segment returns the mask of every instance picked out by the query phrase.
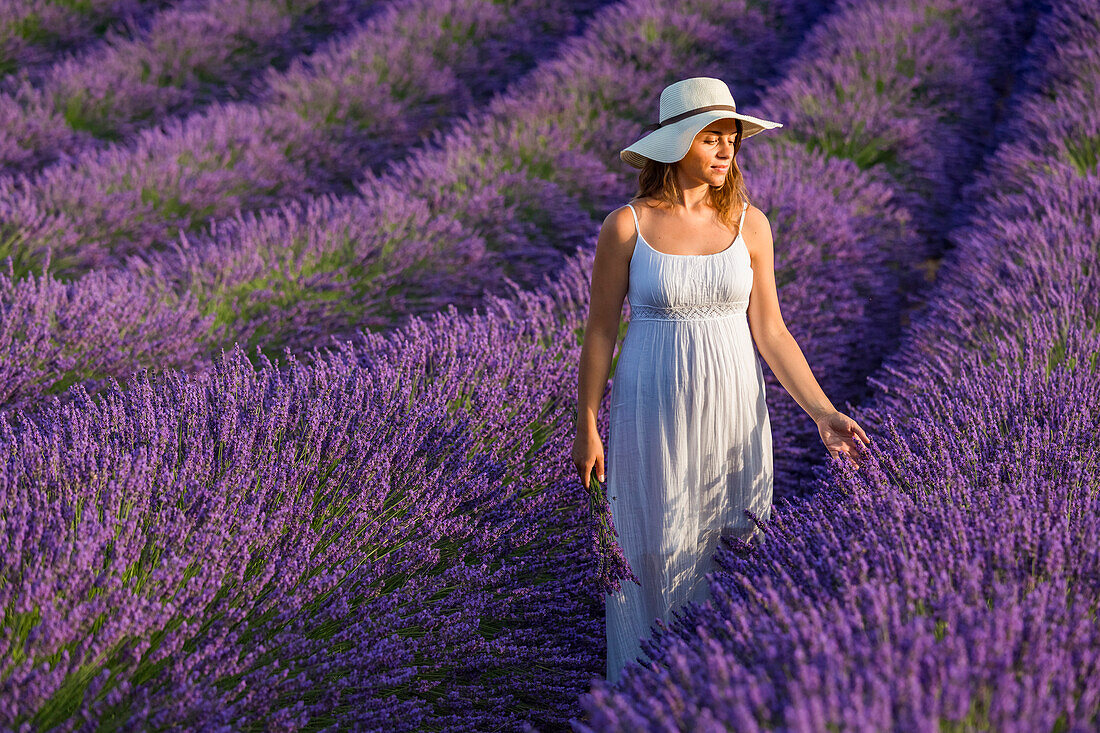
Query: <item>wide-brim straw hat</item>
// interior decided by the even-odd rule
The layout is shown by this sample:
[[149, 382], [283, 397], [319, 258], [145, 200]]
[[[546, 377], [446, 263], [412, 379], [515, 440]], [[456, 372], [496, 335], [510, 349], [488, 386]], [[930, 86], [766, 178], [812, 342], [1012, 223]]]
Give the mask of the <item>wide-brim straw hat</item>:
[[742, 140], [765, 130], [782, 127], [781, 123], [738, 113], [731, 93], [727, 85], [719, 79], [707, 77], [693, 77], [676, 82], [666, 87], [660, 95], [659, 122], [648, 126], [649, 133], [620, 152], [620, 159], [636, 168], [643, 168], [647, 159], [668, 163], [679, 161], [688, 151], [696, 135], [714, 120], [733, 118], [743, 121]]

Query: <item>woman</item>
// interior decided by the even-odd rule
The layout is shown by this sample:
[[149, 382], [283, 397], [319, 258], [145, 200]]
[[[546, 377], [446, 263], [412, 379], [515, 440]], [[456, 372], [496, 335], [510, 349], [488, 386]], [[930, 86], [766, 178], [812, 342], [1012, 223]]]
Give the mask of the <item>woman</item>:
[[640, 170], [638, 196], [606, 217], [598, 238], [592, 276], [590, 307], [580, 363], [577, 430], [572, 459], [586, 487], [593, 471], [604, 481], [604, 450], [596, 429], [596, 414], [608, 379], [624, 296], [629, 296], [631, 316], [612, 387], [607, 493], [620, 545], [640, 584], [627, 584], [606, 599], [607, 681], [616, 682], [623, 665], [641, 654], [641, 641], [657, 618], [670, 621], [672, 611], [687, 601], [704, 601], [710, 591], [705, 579], [720, 535], [759, 543], [764, 538], [744, 510], [768, 520], [772, 502], [772, 445], [763, 374], [753, 343], [786, 389], [815, 422], [829, 455], [858, 463], [866, 433], [852, 418], [836, 410], [816, 381], [800, 349], [784, 323], [777, 300], [770, 224], [762, 210], [749, 205], [736, 155], [743, 139], [782, 124], [738, 113], [727, 85], [719, 79], [695, 76], [665, 87], [660, 98], [660, 121], [651, 132], [619, 153], [622, 160]]

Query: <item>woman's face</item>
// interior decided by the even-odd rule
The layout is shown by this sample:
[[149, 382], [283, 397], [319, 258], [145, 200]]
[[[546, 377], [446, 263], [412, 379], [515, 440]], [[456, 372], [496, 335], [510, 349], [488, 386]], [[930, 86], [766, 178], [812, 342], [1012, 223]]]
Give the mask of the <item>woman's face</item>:
[[689, 186], [697, 182], [705, 182], [712, 186], [722, 186], [730, 169], [734, 154], [734, 143], [736, 135], [736, 119], [721, 119], [709, 124], [696, 135], [687, 153], [678, 163], [678, 173], [686, 178], [685, 183]]

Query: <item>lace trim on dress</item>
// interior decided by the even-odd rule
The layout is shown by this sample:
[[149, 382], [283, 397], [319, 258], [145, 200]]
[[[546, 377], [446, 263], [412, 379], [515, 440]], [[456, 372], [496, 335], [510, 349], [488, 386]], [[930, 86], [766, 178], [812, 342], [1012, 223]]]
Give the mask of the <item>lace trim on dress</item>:
[[631, 321], [638, 320], [703, 320], [741, 315], [747, 315], [747, 301], [745, 302], [723, 302], [700, 304], [693, 304], [670, 306], [655, 306], [643, 304], [631, 305]]

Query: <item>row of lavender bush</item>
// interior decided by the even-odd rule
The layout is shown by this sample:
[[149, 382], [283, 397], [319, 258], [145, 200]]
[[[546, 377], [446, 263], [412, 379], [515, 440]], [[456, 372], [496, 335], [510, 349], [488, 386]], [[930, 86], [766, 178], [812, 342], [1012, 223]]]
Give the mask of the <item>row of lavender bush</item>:
[[1068, 0], [1041, 17], [1031, 51], [1034, 72], [1006, 107], [1014, 112], [996, 130], [1004, 142], [968, 193], [971, 222], [957, 234], [927, 308], [915, 317], [904, 344], [876, 381], [881, 391], [857, 417], [877, 426], [867, 462], [858, 472], [838, 463], [815, 499], [785, 508], [765, 527], [769, 542], [751, 550], [722, 549], [712, 584], [714, 602], [689, 607], [645, 648], [654, 661], [632, 669], [616, 689], [598, 682], [582, 700], [587, 720], [574, 722], [575, 731], [654, 730], [1093, 730], [1100, 722], [1100, 576], [1099, 381], [1100, 301], [1097, 261], [1100, 256], [1100, 168], [1091, 142], [1098, 130], [1090, 112], [1100, 101], [1100, 11], [1088, 0]]
[[240, 352], [229, 354], [203, 382], [175, 372], [48, 412], [39, 422], [0, 420], [0, 442], [7, 457], [0, 472], [0, 549], [5, 632], [0, 639], [0, 727], [66, 728], [81, 719], [121, 729], [299, 727], [380, 730], [480, 730], [566, 716], [592, 668], [598, 636], [587, 589], [596, 584], [581, 499], [563, 475], [572, 362], [580, 356], [575, 339], [533, 349], [542, 333], [558, 335], [556, 319], [528, 312], [476, 319], [444, 317], [390, 341], [349, 348], [320, 364], [256, 369]]
[[169, 4], [170, 0], [88, 0], [64, 3], [53, 0], [0, 0], [0, 75], [42, 66], [52, 62], [59, 54], [68, 52], [100, 37], [109, 30], [143, 21], [146, 16]]
[[236, 212], [274, 207], [311, 196], [345, 192], [369, 169], [395, 157], [526, 71], [578, 27], [579, 17], [601, 0], [511, 0], [497, 3], [484, 0], [399, 0], [369, 19], [359, 30], [322, 51], [315, 63], [298, 63], [266, 80], [270, 91], [256, 102], [216, 103], [199, 112], [138, 133], [134, 142], [90, 152], [72, 162], [53, 165], [34, 175], [0, 179], [5, 229], [19, 240], [13, 251], [17, 272], [37, 267], [50, 250], [55, 271], [64, 276], [122, 262], [127, 255], [161, 248], [184, 231], [197, 231]]
[[254, 76], [271, 66], [284, 67], [292, 57], [310, 50], [319, 39], [341, 30], [374, 11], [379, 3], [342, 0], [211, 0], [200, 4], [186, 3], [166, 9], [150, 19], [147, 27], [132, 35], [108, 34], [106, 42], [80, 54], [59, 61], [35, 83], [28, 80], [13, 91], [0, 96], [0, 165], [6, 173], [31, 171], [61, 158], [72, 159], [111, 140], [122, 140], [170, 116], [192, 111], [212, 101], [252, 97]]
[[8, 633], [0, 643], [0, 720], [5, 725], [67, 726], [80, 719], [117, 727], [217, 726], [350, 727], [377, 730], [518, 728], [521, 723], [561, 727], [602, 659], [602, 589], [623, 571], [614, 564], [601, 573], [586, 500], [567, 459], [590, 257], [583, 253], [545, 293], [516, 293], [514, 300], [489, 299], [485, 315], [449, 312], [386, 335], [375, 334], [304, 363], [254, 368], [239, 350], [221, 359], [202, 377], [174, 372], [45, 409], [34, 421], [17, 411], [0, 418], [0, 439], [9, 458], [0, 469], [3, 499], [17, 510], [0, 516], [4, 576], [28, 580], [0, 586]]
[[761, 115], [786, 121], [781, 138], [853, 163], [875, 180], [892, 184], [897, 201], [912, 214], [910, 225], [919, 235], [918, 256], [937, 256], [940, 242], [962, 213], [956, 203], [960, 186], [969, 180], [974, 167], [995, 143], [988, 127], [1011, 83], [1011, 64], [1022, 52], [1022, 40], [1029, 30], [1032, 4], [1023, 0], [965, 6], [961, 4], [888, 2], [870, 5], [859, 0], [842, 0], [836, 8], [849, 9], [853, 16], [838, 16], [836, 23], [815, 40], [817, 48], [805, 55], [784, 82], [762, 100]]
[[[938, 279], [937, 296], [929, 299], [925, 313], [909, 327], [905, 342], [873, 381], [876, 398], [863, 409], [871, 421], [881, 422], [884, 414], [909, 415], [905, 396], [955, 382], [968, 356], [985, 353], [994, 344], [1014, 340], [1020, 350], [1048, 345], [1049, 367], [1086, 356], [1070, 353], [1062, 342], [1072, 333], [1096, 329], [1099, 270], [1092, 264], [1097, 258], [1096, 176], [1100, 153], [1095, 144], [1098, 126], [1089, 111], [1100, 93], [1100, 56], [1090, 44], [1100, 37], [1100, 9], [1079, 0], [1059, 7], [1037, 35], [1026, 82], [997, 134], [1002, 141], [979, 177], [964, 190], [973, 212], [972, 221], [952, 234], [953, 249], [947, 256]], [[1030, 331], [1036, 316], [1052, 315], [1062, 332], [1036, 339]]]
[[[96, 381], [125, 376], [144, 365], [191, 367], [197, 342], [213, 350], [238, 340], [249, 347], [262, 344], [276, 357], [284, 344], [300, 349], [329, 342], [333, 331], [375, 326], [404, 310], [419, 311], [422, 299], [431, 313], [448, 301], [444, 295], [465, 279], [481, 286], [488, 281], [473, 266], [486, 241], [453, 217], [511, 225], [513, 214], [505, 216], [505, 196], [530, 191], [529, 211], [561, 224], [547, 234], [578, 244], [590, 233], [574, 221], [572, 233], [554, 211], [567, 205], [561, 197], [551, 198], [555, 183], [529, 181], [534, 166], [515, 159], [534, 149], [563, 160], [570, 154], [558, 143], [554, 148], [522, 135], [530, 121], [572, 98], [579, 119], [591, 116], [613, 92], [637, 108], [643, 95], [620, 85], [625, 74], [634, 73], [637, 82], [659, 85], [670, 71], [660, 69], [637, 71], [644, 56], [699, 58], [716, 64], [714, 45], [723, 23], [738, 29], [724, 41], [732, 47], [738, 38], [756, 39], [770, 27], [790, 27], [799, 21], [798, 11], [782, 9], [774, 15], [707, 1], [692, 12], [638, 2], [601, 12], [581, 39], [568, 43], [561, 57], [544, 63], [531, 83], [521, 84], [508, 98], [529, 99], [534, 117], [518, 116], [510, 134], [485, 129], [483, 146], [514, 150], [501, 160], [482, 154], [474, 167], [458, 160], [470, 136], [452, 136], [447, 177], [463, 179], [432, 197], [416, 198], [399, 190], [397, 176], [367, 187], [351, 202], [322, 197], [307, 206], [287, 205], [280, 211], [218, 226], [210, 241], [182, 239], [171, 254], [131, 262], [128, 270], [65, 286], [49, 275], [2, 282], [11, 315], [0, 327], [19, 356], [0, 377], [0, 395], [8, 405], [29, 405], [57, 389], [79, 381], [94, 391]], [[324, 89], [326, 76], [336, 77], [335, 89], [349, 85], [359, 65], [350, 51], [345, 61], [334, 59], [332, 69], [315, 71], [314, 83], [297, 86]], [[515, 170], [496, 177], [496, 191], [463, 196], [461, 189], [476, 184], [479, 173], [505, 165], [511, 156]], [[792, 39], [776, 38], [743, 77], [768, 69], [764, 61], [792, 45]], [[69, 325], [99, 320], [107, 312], [121, 319], [119, 330], [85, 330]], [[603, 163], [593, 159], [580, 169], [590, 181], [610, 180]], [[514, 231], [494, 235], [495, 240], [517, 244], [531, 226], [517, 221]], [[443, 158], [432, 148], [417, 154], [420, 168]], [[133, 301], [134, 294], [144, 294], [141, 307], [121, 310], [114, 304]], [[620, 35], [623, 26], [635, 29], [609, 50], [606, 38]], [[539, 267], [548, 269], [555, 248], [547, 242]], [[47, 282], [50, 290], [67, 292], [68, 298], [40, 299]], [[446, 272], [448, 258], [459, 270], [466, 259], [470, 264], [461, 277]], [[582, 133], [588, 143], [600, 136], [606, 149], [608, 136], [594, 130]], [[409, 283], [409, 274], [427, 269], [423, 284]], [[662, 34], [650, 38], [651, 28], [662, 28]], [[57, 230], [58, 221], [40, 227]]]

